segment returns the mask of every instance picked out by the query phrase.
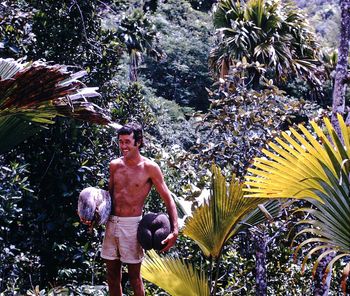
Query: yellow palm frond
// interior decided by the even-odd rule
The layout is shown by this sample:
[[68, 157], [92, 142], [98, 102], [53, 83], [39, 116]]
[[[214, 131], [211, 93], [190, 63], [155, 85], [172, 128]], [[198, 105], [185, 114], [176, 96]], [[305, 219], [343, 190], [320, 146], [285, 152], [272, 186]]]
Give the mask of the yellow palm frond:
[[[317, 138], [301, 125], [299, 126], [300, 132], [292, 128], [287, 132], [282, 132], [282, 138], [277, 138], [275, 143], [269, 143], [271, 150], [262, 150], [266, 157], [256, 158], [254, 161], [254, 167], [247, 170], [251, 173], [246, 176], [246, 185], [247, 197], [269, 198], [313, 198], [321, 202], [320, 196], [314, 192], [317, 190], [324, 191], [318, 179], [331, 184], [323, 167], [324, 164], [334, 175], [339, 175], [334, 166], [333, 161], [340, 163], [345, 159], [350, 159], [349, 127], [346, 126], [340, 115], [339, 120], [342, 134], [345, 143], [343, 148], [337, 137], [334, 129], [329, 120], [325, 117], [326, 133], [314, 122], [310, 122], [313, 128]], [[331, 151], [326, 151], [328, 146]]]
[[226, 185], [226, 180], [217, 166], [213, 165], [212, 168], [213, 177], [212, 186], [212, 194], [208, 202], [197, 208], [192, 217], [188, 218], [184, 227], [183, 234], [194, 240], [201, 248], [205, 256], [217, 258], [220, 254], [225, 243], [234, 233], [235, 228], [242, 219], [251, 211], [257, 207], [263, 200], [254, 198], [250, 199], [243, 197], [243, 183], [239, 182], [233, 175], [229, 188]]
[[[300, 133], [290, 128], [290, 134], [282, 133], [284, 140], [276, 139], [277, 144], [273, 143], [269, 145], [272, 151], [263, 151], [268, 158], [257, 158], [254, 163], [255, 167], [249, 170], [252, 175], [246, 176], [247, 192], [247, 197], [281, 198], [307, 198], [317, 208], [304, 208], [297, 210], [312, 213], [312, 218], [299, 221], [298, 225], [302, 224], [308, 226], [296, 234], [293, 241], [304, 234], [309, 234], [308, 238], [298, 243], [295, 253], [304, 248], [312, 248], [303, 259], [302, 271], [309, 257], [317, 252], [321, 252], [313, 265], [313, 275], [321, 260], [330, 254], [336, 254], [326, 267], [325, 276], [329, 273], [336, 261], [350, 257], [350, 184], [349, 180], [350, 170], [350, 129], [345, 123], [342, 117], [338, 114], [338, 118], [341, 133], [339, 137], [328, 118], [324, 118], [325, 132], [315, 122], [311, 122], [316, 136], [307, 131], [305, 127], [300, 126]], [[349, 265], [343, 269], [342, 288], [345, 294], [346, 280], [349, 275]]]
[[166, 291], [171, 295], [176, 296], [197, 296], [199, 295], [204, 296], [209, 295], [209, 291], [208, 280], [204, 270], [197, 270], [191, 265], [187, 264], [184, 260], [171, 257], [162, 257], [152, 250], [147, 253], [146, 259], [142, 262], [141, 273], [143, 278], [157, 285]]

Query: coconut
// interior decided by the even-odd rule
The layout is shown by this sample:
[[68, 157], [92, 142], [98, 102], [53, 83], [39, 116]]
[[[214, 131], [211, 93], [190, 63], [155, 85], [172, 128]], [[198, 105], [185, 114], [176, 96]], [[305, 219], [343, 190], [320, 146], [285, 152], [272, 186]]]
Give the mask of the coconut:
[[139, 224], [137, 234], [138, 241], [145, 250], [155, 249], [156, 250], [160, 250], [167, 246], [160, 243], [170, 234], [171, 230], [170, 222], [168, 216], [162, 213], [151, 213], [144, 215]]
[[109, 192], [105, 190], [100, 189], [93, 187], [90, 187], [83, 189], [79, 195], [78, 204], [78, 214], [81, 219], [94, 222], [95, 225], [101, 225], [106, 223], [111, 212], [111, 198]]

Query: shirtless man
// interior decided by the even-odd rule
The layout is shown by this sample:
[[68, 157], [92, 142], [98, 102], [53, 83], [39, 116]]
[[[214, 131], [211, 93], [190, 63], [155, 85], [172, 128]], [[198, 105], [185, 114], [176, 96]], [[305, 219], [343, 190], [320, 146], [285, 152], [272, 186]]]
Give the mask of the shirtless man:
[[122, 296], [122, 288], [121, 283], [122, 273], [121, 269], [122, 263], [126, 263], [128, 267], [128, 272], [130, 283], [135, 295], [139, 296], [144, 294], [144, 289], [142, 279], [140, 273], [141, 263], [144, 256], [143, 250], [137, 240], [137, 229], [142, 213], [145, 201], [153, 184], [164, 202], [169, 216], [172, 231], [162, 243], [165, 247], [161, 250], [164, 252], [170, 249], [175, 243], [178, 235], [177, 210], [168, 188], [164, 181], [163, 175], [158, 165], [154, 162], [140, 154], [140, 149], [143, 144], [143, 136], [141, 126], [135, 123], [129, 123], [122, 127], [118, 132], [119, 148], [123, 156], [110, 162], [110, 168], [109, 190], [112, 200], [112, 215], [107, 223], [105, 236], [102, 247], [101, 256], [105, 260], [107, 268], [107, 280], [111, 296]]

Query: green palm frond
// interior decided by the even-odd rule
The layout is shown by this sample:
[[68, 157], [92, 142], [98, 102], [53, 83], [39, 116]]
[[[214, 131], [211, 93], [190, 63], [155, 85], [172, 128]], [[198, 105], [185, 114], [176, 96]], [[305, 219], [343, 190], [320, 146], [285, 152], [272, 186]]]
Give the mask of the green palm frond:
[[[333, 173], [324, 165], [323, 166], [329, 181], [332, 185], [322, 180], [318, 179], [322, 186], [324, 191], [315, 190], [315, 193], [319, 195], [324, 203], [320, 203], [316, 200], [311, 202], [318, 207], [315, 209], [303, 209], [306, 211], [312, 211], [313, 219], [299, 221], [299, 224], [303, 224], [311, 226], [297, 233], [294, 240], [303, 233], [308, 233], [316, 237], [309, 241], [304, 241], [296, 247], [295, 256], [302, 247], [310, 244], [318, 243], [317, 247], [313, 247], [309, 253], [304, 257], [302, 268], [303, 270], [307, 260], [312, 253], [321, 252], [313, 267], [313, 276], [314, 276], [318, 265], [322, 258], [328, 254], [333, 253], [337, 255], [328, 264], [326, 268], [325, 275], [329, 273], [336, 261], [344, 257], [350, 257], [350, 203], [349, 192], [350, 186], [348, 178], [350, 170], [348, 165], [344, 172], [340, 162], [336, 167], [337, 171], [340, 172], [340, 176]], [[343, 278], [342, 286], [345, 286], [346, 278]], [[347, 272], [345, 268], [343, 273]]]
[[266, 14], [264, 10], [265, 10], [264, 3], [265, 5], [264, 0], [251, 0], [247, 2], [247, 7], [245, 10], [245, 19], [248, 20], [252, 20], [258, 27], [262, 27], [263, 23], [263, 20], [266, 19]]
[[[201, 248], [205, 256], [214, 258], [218, 261], [224, 245], [228, 239], [239, 232], [263, 222], [270, 218], [277, 216], [281, 209], [279, 201], [269, 201], [264, 204], [262, 199], [244, 198], [242, 189], [244, 184], [236, 180], [233, 175], [229, 188], [227, 188], [226, 180], [217, 166], [212, 165], [212, 193], [210, 199], [194, 211], [193, 216], [186, 221], [183, 233], [195, 241]], [[187, 264], [182, 260], [169, 257], [160, 257], [154, 252], [148, 252], [148, 255], [142, 266], [142, 276], [147, 280], [152, 282], [173, 295], [209, 295], [209, 291], [208, 280], [205, 275], [204, 271], [195, 271], [195, 268]]]
[[242, 219], [236, 226], [231, 233], [230, 236], [231, 237], [234, 235], [251, 227], [258, 225], [267, 221], [272, 221], [280, 214], [282, 207], [281, 202], [277, 200], [271, 200], [262, 204], [259, 204], [257, 208], [251, 211], [245, 216]]
[[204, 296], [209, 295], [209, 291], [208, 280], [204, 270], [197, 270], [191, 265], [187, 264], [184, 260], [170, 257], [161, 257], [154, 251], [149, 251], [145, 259], [142, 264], [141, 273], [143, 278], [157, 285], [166, 291], [171, 295], [178, 296], [195, 296], [202, 295]]
[[107, 124], [111, 123], [110, 119], [101, 108], [87, 100], [87, 98], [99, 96], [95, 88], [85, 86], [79, 79], [86, 74], [84, 71], [78, 72], [73, 74], [67, 70], [65, 66], [57, 65], [50, 66], [42, 62], [38, 62], [23, 64], [11, 59], [0, 59], [0, 134], [1, 138], [0, 153], [8, 150], [48, 125], [54, 123], [53, 119], [57, 116], [63, 116], [100, 124]]
[[244, 17], [244, 10], [241, 5], [239, 1], [225, 0], [221, 0], [215, 8], [215, 10], [213, 14], [213, 23], [215, 28], [218, 29], [222, 28], [226, 28], [230, 26], [230, 21], [233, 19], [243, 19]]
[[305, 22], [305, 18], [300, 11], [296, 7], [289, 3], [283, 4], [279, 1], [251, 0], [247, 1], [222, 0], [218, 2], [213, 14], [213, 22], [216, 29], [218, 40], [214, 50], [212, 50], [210, 57], [210, 63], [211, 69], [219, 73], [222, 55], [217, 52], [225, 52], [225, 56], [230, 57], [230, 64], [240, 60], [244, 57], [251, 63], [257, 62], [268, 65], [270, 69], [275, 71], [277, 78], [285, 77], [291, 74], [291, 70], [295, 74], [307, 79], [308, 76], [313, 75], [308, 80], [314, 85], [319, 85], [319, 81], [315, 77], [313, 73], [317, 70], [316, 66], [319, 53], [315, 39]]
[[[283, 139], [277, 138], [275, 143], [270, 143], [271, 151], [267, 150], [263, 151], [267, 158], [257, 158], [254, 163], [255, 167], [249, 169], [250, 175], [246, 176], [247, 192], [246, 197], [263, 198], [290, 198], [307, 199], [316, 207], [299, 209], [311, 213], [313, 218], [298, 223], [309, 226], [296, 234], [294, 240], [306, 233], [312, 237], [301, 242], [296, 249], [295, 253], [309, 244], [312, 249], [303, 261], [302, 267], [303, 269], [309, 255], [321, 252], [313, 267], [314, 273], [322, 258], [328, 254], [333, 253], [337, 255], [329, 263], [326, 269], [328, 274], [334, 263], [344, 257], [350, 257], [350, 185], [349, 181], [350, 169], [350, 128], [346, 126], [342, 117], [338, 114], [341, 136], [340, 138], [328, 119], [324, 118], [325, 132], [315, 122], [311, 122], [315, 136], [308, 131], [304, 126], [299, 126], [301, 133], [291, 128], [289, 133], [282, 133]], [[348, 274], [348, 266], [345, 266], [342, 285], [344, 287]]]
[[221, 251], [225, 243], [235, 232], [233, 231], [240, 221], [251, 211], [255, 209], [262, 200], [260, 199], [248, 199], [243, 197], [243, 183], [240, 182], [233, 176], [228, 189], [226, 185], [226, 180], [217, 166], [213, 165], [212, 170], [213, 177], [212, 182], [212, 193], [210, 199], [201, 206], [195, 210], [194, 214], [186, 222], [183, 233], [195, 241], [201, 248], [205, 256], [216, 258], [221, 255]]

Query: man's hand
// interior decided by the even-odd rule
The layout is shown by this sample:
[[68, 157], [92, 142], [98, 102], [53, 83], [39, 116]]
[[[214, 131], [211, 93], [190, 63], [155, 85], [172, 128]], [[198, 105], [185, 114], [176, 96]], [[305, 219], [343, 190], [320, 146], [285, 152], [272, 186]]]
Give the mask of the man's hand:
[[159, 252], [165, 252], [169, 250], [175, 243], [177, 239], [178, 235], [177, 233], [172, 232], [167, 236], [168, 237], [161, 242], [161, 243], [166, 246]]
[[[97, 208], [96, 208], [92, 222], [91, 220], [86, 220], [82, 218], [79, 216], [80, 218], [80, 222], [90, 227], [88, 229], [90, 233], [92, 232], [93, 228], [95, 225], [96, 221], [98, 221], [100, 217], [99, 213], [99, 209]], [[77, 214], [79, 215], [79, 213]]]
[[80, 219], [80, 222], [90, 227], [88, 227], [88, 231], [91, 233], [95, 223], [95, 219], [91, 220], [93, 221], [89, 220], [86, 220], [79, 216], [78, 210], [77, 213]]
[[95, 222], [94, 224], [94, 220], [92, 221], [87, 220], [80, 218], [81, 223], [82, 223], [88, 226], [88, 231], [91, 233], [93, 229]]
[[91, 226], [93, 223], [93, 221], [82, 219], [84, 218], [80, 218], [80, 222], [86, 225]]

